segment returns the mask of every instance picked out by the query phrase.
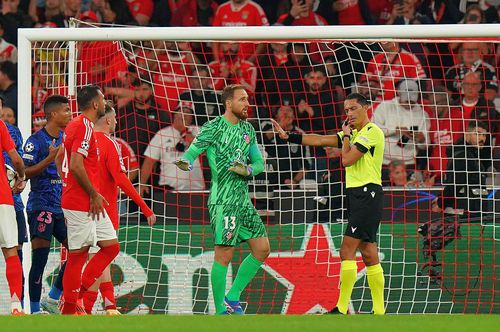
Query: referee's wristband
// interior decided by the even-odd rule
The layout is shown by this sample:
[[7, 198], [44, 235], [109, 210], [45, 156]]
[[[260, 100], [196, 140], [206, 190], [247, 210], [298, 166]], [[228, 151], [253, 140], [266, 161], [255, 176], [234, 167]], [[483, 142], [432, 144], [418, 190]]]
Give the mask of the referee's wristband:
[[347, 138], [350, 140], [351, 140], [351, 135], [344, 135], [342, 139]]
[[302, 134], [293, 133], [289, 133], [288, 142], [298, 144], [302, 144], [303, 136]]

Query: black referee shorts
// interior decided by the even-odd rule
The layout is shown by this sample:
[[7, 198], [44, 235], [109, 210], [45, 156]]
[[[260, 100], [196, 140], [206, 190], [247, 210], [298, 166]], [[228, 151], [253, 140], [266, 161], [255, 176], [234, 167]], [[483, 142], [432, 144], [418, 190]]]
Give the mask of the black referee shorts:
[[377, 233], [382, 215], [383, 205], [383, 191], [381, 186], [372, 183], [359, 187], [347, 188], [347, 202], [348, 224], [344, 234], [345, 235], [371, 243], [376, 242], [377, 237]]

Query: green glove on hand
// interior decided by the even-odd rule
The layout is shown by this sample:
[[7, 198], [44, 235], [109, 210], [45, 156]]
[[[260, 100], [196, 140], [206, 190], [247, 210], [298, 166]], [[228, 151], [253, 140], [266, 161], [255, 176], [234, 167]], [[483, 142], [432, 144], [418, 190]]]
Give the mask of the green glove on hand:
[[176, 160], [174, 163], [178, 168], [184, 171], [191, 171], [193, 167], [188, 160], [182, 159], [183, 158]]
[[245, 177], [251, 176], [253, 171], [251, 166], [246, 165], [243, 163], [239, 161], [235, 160], [236, 161], [231, 162], [230, 167], [227, 169], [230, 171]]

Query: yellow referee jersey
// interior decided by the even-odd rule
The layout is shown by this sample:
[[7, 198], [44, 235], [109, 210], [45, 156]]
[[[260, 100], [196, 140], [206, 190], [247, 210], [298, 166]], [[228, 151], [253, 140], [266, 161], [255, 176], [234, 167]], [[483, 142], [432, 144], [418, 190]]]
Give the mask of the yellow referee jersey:
[[[364, 155], [352, 165], [346, 168], [346, 188], [359, 187], [370, 183], [382, 185], [381, 174], [385, 141], [384, 135], [381, 129], [375, 124], [370, 122], [359, 131], [355, 129], [351, 131], [352, 138], [350, 142], [351, 146], [355, 145]], [[344, 133], [342, 131], [338, 133], [337, 132], [339, 149], [342, 147]]]

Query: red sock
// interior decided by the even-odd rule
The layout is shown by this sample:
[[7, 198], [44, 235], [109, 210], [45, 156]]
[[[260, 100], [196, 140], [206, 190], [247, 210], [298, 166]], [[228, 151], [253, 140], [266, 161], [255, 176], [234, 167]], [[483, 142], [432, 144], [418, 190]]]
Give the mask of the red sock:
[[22, 283], [23, 275], [22, 266], [19, 258], [16, 254], [16, 256], [11, 256], [5, 259], [6, 265], [6, 276], [9, 287], [11, 297], [11, 301], [17, 302], [21, 301], [22, 295]]
[[63, 294], [65, 301], [62, 312], [62, 314], [76, 314], [76, 303], [78, 299], [81, 285], [81, 276], [83, 265], [84, 265], [88, 255], [86, 252], [82, 253], [73, 253], [69, 252], [66, 267], [63, 279]]
[[92, 310], [98, 295], [98, 292], [94, 291], [86, 291], [83, 296], [83, 302], [86, 313], [90, 315], [92, 312]]
[[106, 310], [111, 309], [116, 309], [116, 302], [114, 294], [114, 289], [113, 282], [110, 281], [101, 283], [99, 290], [103, 299], [105, 308]]
[[85, 289], [89, 289], [101, 275], [104, 270], [114, 259], [118, 255], [120, 248], [118, 242], [116, 244], [100, 249], [96, 255], [88, 262], [82, 276], [82, 285]]

